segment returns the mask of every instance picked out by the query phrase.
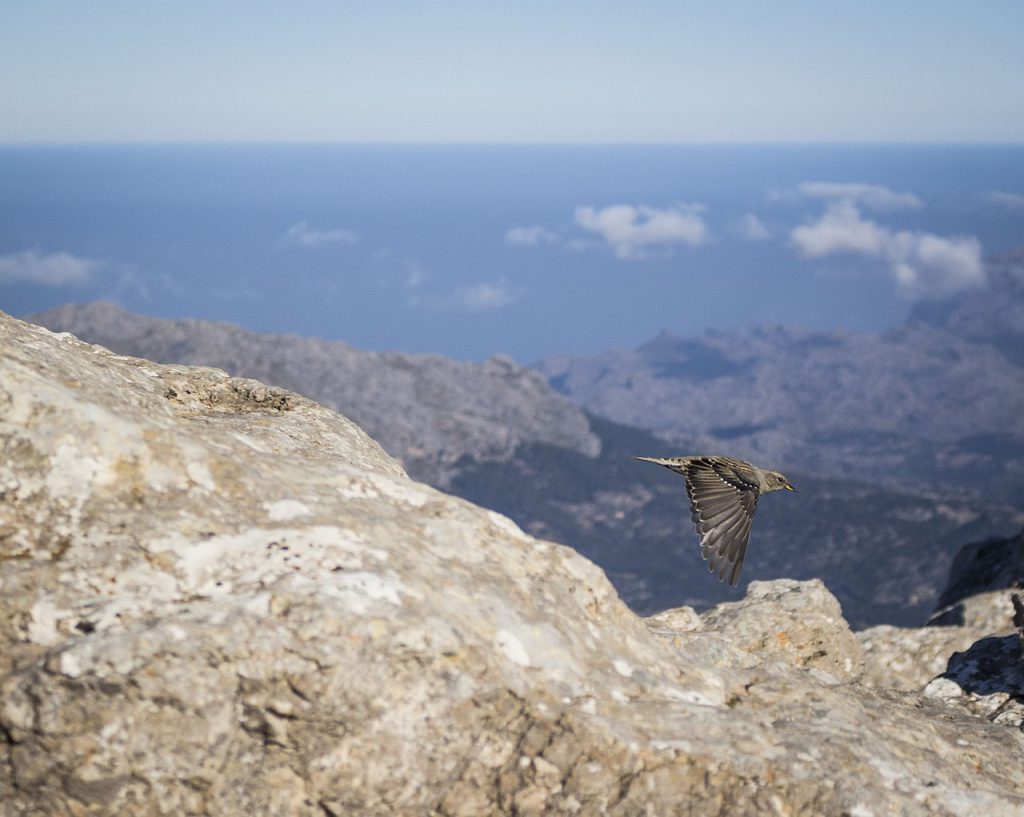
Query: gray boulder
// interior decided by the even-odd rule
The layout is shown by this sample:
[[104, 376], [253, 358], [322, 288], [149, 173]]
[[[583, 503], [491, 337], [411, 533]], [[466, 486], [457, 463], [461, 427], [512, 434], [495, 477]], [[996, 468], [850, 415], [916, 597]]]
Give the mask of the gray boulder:
[[[922, 696], [871, 690], [783, 659], [707, 627], [658, 636], [622, 604], [602, 573], [572, 550], [528, 537], [505, 518], [412, 481], [354, 423], [293, 394], [219, 372], [124, 358], [0, 315], [0, 815], [383, 815], [570, 814], [1017, 815], [1024, 810], [1021, 732]], [[754, 600], [768, 632], [790, 624], [804, 588], [771, 587]]]

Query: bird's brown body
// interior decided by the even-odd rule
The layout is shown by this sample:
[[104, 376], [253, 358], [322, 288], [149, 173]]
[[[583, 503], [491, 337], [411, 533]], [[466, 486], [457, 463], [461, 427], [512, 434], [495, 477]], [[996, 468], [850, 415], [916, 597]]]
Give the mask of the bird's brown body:
[[640, 457], [636, 459], [661, 465], [684, 476], [690, 502], [691, 516], [700, 537], [701, 552], [711, 571], [716, 572], [720, 580], [728, 579], [731, 586], [736, 585], [742, 566], [758, 501], [761, 494], [777, 490], [795, 490], [780, 472], [760, 468], [742, 460], [718, 455], [698, 455], [666, 458]]

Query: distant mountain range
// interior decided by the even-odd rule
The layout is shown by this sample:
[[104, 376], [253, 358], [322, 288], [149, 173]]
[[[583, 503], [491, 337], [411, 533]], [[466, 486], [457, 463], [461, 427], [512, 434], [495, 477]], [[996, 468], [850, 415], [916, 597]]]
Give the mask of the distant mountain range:
[[554, 387], [594, 414], [656, 432], [682, 454], [684, 442], [706, 452], [729, 452], [773, 467], [912, 490], [924, 487], [1024, 505], [1024, 252], [1001, 257], [990, 266], [990, 286], [957, 301], [917, 309], [907, 325], [879, 335], [767, 327], [688, 338], [665, 333], [636, 349], [575, 358], [555, 356], [538, 365]]
[[[664, 334], [636, 350], [543, 361], [539, 368], [551, 382], [503, 357], [475, 365], [434, 356], [366, 352], [338, 342], [254, 333], [229, 324], [147, 318], [106, 303], [62, 307], [27, 319], [114, 350], [159, 361], [211, 365], [302, 393], [355, 419], [416, 477], [507, 514], [532, 533], [572, 545], [606, 569], [625, 600], [642, 613], [686, 603], [701, 607], [738, 597], [749, 579], [821, 577], [840, 600], [852, 624], [920, 624], [934, 608], [954, 554], [965, 542], [1014, 533], [1024, 524], [1024, 378], [1014, 334], [1021, 295], [1016, 259], [1010, 258], [1005, 281], [995, 275], [993, 291], [916, 316], [907, 326], [882, 335], [810, 332], [778, 327], [684, 338]], [[760, 504], [740, 589], [728, 589], [708, 575], [699, 555], [681, 480], [667, 471], [633, 461], [631, 455], [727, 451], [784, 470], [801, 492], [767, 497]], [[998, 321], [982, 319], [985, 298], [1005, 316]]]

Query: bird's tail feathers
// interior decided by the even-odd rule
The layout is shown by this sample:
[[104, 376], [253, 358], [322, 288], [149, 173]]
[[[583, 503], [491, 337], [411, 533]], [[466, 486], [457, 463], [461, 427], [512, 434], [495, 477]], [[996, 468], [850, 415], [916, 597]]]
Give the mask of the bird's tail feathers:
[[679, 468], [680, 463], [678, 458], [662, 458], [656, 457], [634, 456], [634, 459], [641, 461], [649, 462], [671, 468]]

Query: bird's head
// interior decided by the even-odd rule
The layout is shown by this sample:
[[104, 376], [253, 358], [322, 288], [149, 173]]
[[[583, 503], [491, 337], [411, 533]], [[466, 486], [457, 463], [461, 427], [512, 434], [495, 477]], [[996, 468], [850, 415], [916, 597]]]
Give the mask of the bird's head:
[[766, 492], [781, 490], [797, 491], [782, 473], [775, 471], [766, 471], [764, 477], [765, 486], [762, 490]]

